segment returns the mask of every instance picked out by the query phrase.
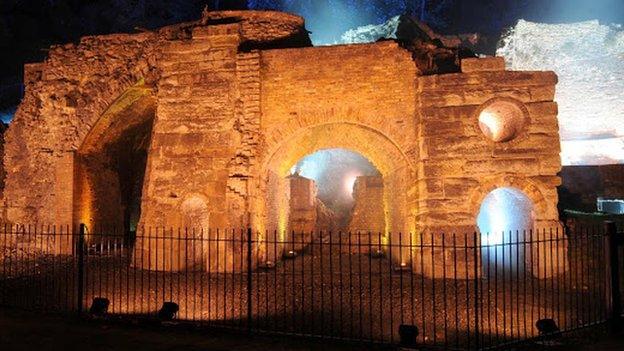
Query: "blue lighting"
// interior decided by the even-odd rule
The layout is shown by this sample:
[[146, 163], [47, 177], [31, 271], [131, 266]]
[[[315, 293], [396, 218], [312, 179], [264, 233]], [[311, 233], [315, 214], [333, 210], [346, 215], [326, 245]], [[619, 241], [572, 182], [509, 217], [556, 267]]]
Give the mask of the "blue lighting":
[[5, 109], [0, 109], [0, 119], [2, 122], [7, 124], [11, 122], [17, 109], [17, 106]]
[[524, 262], [524, 237], [533, 227], [534, 218], [532, 201], [521, 191], [514, 188], [507, 187], [496, 189], [488, 194], [482, 202], [477, 220], [477, 224], [481, 233], [482, 257], [482, 264], [485, 271], [493, 272], [497, 270], [501, 272], [508, 270], [519, 272]]

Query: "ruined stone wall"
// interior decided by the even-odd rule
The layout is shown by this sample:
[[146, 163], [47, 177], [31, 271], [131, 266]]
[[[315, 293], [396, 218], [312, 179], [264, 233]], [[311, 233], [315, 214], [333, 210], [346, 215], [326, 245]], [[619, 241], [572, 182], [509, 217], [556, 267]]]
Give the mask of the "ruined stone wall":
[[[0, 164], [0, 202], [2, 201], [4, 193], [4, 190], [6, 178], [6, 172], [4, 166], [4, 164]], [[2, 122], [1, 124], [0, 122], [0, 155], [4, 155], [4, 145], [5, 133], [8, 126]], [[1, 215], [3, 219], [4, 218], [5, 214], [0, 213], [0, 217]]]
[[353, 233], [361, 232], [366, 233], [370, 232], [375, 233], [381, 233], [385, 232], [386, 226], [384, 212], [384, 197], [383, 178], [375, 176], [361, 176], [356, 179], [353, 192], [354, 204], [349, 225], [349, 231]]
[[311, 42], [305, 27], [304, 19], [301, 17], [282, 12], [266, 11], [209, 11], [204, 13], [202, 21], [205, 24], [216, 24], [237, 21], [241, 23], [242, 48], [246, 51], [250, 49], [258, 49], [311, 46]]
[[[515, 72], [500, 70], [488, 70], [419, 78], [419, 105], [418, 118], [420, 126], [419, 198], [420, 202], [419, 221], [425, 228], [442, 230], [449, 224], [464, 226], [472, 232], [481, 200], [495, 187], [512, 186], [524, 191], [534, 203], [540, 221], [557, 221], [556, 203], [557, 199], [556, 186], [561, 182], [557, 174], [561, 168], [557, 113], [557, 104], [553, 102], [557, 76], [551, 72]], [[522, 111], [524, 120], [511, 140], [495, 142], [484, 135], [479, 124], [479, 115], [485, 105], [498, 99], [517, 104]]]
[[316, 230], [317, 214], [316, 207], [317, 191], [315, 181], [297, 175], [289, 176], [290, 188], [290, 200], [289, 205], [290, 209], [289, 220], [289, 231], [297, 233], [309, 233]]
[[384, 178], [377, 176], [359, 176], [355, 182], [353, 192], [354, 204], [351, 215], [348, 231], [351, 238], [350, 241], [352, 246], [346, 250], [355, 253], [365, 253], [370, 251], [369, 249], [379, 250], [387, 229], [385, 214], [384, 189]]
[[[552, 227], [558, 225], [557, 202], [557, 186], [561, 183], [557, 174], [561, 168], [557, 113], [557, 104], [553, 102], [557, 77], [553, 72], [516, 72], [504, 71], [499, 59], [475, 59], [468, 65], [462, 65], [466, 72], [462, 73], [422, 77], [418, 79], [418, 113], [420, 152], [421, 157], [418, 166], [419, 211], [418, 220], [421, 229], [435, 233], [452, 232], [469, 235], [468, 242], [473, 242], [472, 232], [476, 230], [476, 220], [482, 200], [491, 191], [499, 187], [514, 187], [525, 193], [533, 202], [536, 218], [535, 227]], [[480, 113], [499, 101], [504, 103], [493, 106], [516, 106], [519, 116], [517, 121], [502, 124], [513, 129], [507, 140], [495, 141], [485, 135], [479, 121]], [[443, 253], [436, 249], [435, 258], [423, 273], [430, 275], [440, 273], [441, 265], [437, 264]], [[541, 252], [534, 252], [532, 256], [544, 265], [555, 252], [544, 252], [542, 247]], [[471, 265], [480, 263], [470, 259], [470, 264], [464, 267], [469, 275], [476, 270]], [[447, 258], [457, 253], [447, 249]]]
[[[166, 27], [154, 32], [85, 37], [79, 43], [51, 47], [48, 59], [42, 63], [27, 65], [25, 71], [25, 96], [7, 133], [7, 145], [4, 161], [7, 170], [4, 211], [6, 220], [27, 223], [72, 223], [81, 219], [73, 215], [74, 156], [102, 115], [112, 107], [127, 89], [140, 82], [146, 86], [167, 88], [167, 83], [158, 83], [162, 71], [195, 70], [205, 75], [195, 75], [196, 79], [209, 79], [209, 65], [218, 70], [216, 62], [223, 61], [231, 72], [236, 72], [240, 95], [229, 100], [237, 114], [238, 124], [244, 126], [258, 120], [259, 106], [259, 91], [257, 54], [239, 52], [241, 44], [246, 44], [246, 51], [254, 46], [268, 45], [295, 46], [309, 45], [309, 39], [301, 17], [283, 13], [252, 11], [248, 12], [204, 13], [202, 20]], [[229, 52], [237, 58], [215, 55], [202, 61], [185, 58], [202, 56], [201, 50], [194, 52], [202, 36], [210, 36], [208, 28], [223, 28], [230, 25], [230, 36], [238, 38]], [[226, 181], [226, 186], [233, 193], [239, 193], [244, 184]], [[177, 43], [181, 49], [190, 39], [189, 51], [179, 52], [169, 49], [172, 43]], [[236, 130], [241, 135], [234, 143], [241, 139], [250, 140], [246, 130]], [[245, 211], [236, 195], [232, 201], [240, 211]], [[234, 152], [236, 156], [254, 147], [244, 146]], [[238, 214], [232, 223], [239, 224], [246, 220]], [[222, 36], [211, 42], [217, 46], [224, 44]], [[225, 168], [229, 165], [215, 164], [215, 168]], [[194, 82], [188, 81], [187, 89]]]
[[47, 61], [43, 63], [27, 65], [25, 69], [25, 95], [6, 134], [6, 146], [4, 154], [4, 164], [7, 174], [4, 196], [7, 221], [21, 223], [43, 223], [72, 224], [73, 202], [73, 155], [100, 116], [123, 91], [143, 78], [150, 77], [152, 70], [150, 63], [156, 35], [151, 32], [133, 35], [114, 35], [83, 38], [80, 43], [51, 47]]
[[[287, 214], [291, 188], [283, 182], [290, 168], [305, 155], [326, 148], [346, 148], [362, 154], [378, 168], [384, 179], [385, 231], [390, 232], [444, 231], [473, 232], [481, 200], [495, 187], [510, 186], [522, 190], [534, 203], [537, 225], [557, 224], [557, 174], [560, 169], [557, 105], [553, 102], [556, 77], [553, 72], [508, 72], [500, 59], [470, 59], [462, 62], [462, 73], [419, 77], [410, 53], [391, 40], [372, 44], [261, 50], [271, 46], [306, 46], [302, 19], [286, 14], [208, 14], [200, 21], [168, 27], [155, 32], [82, 38], [80, 44], [52, 47], [47, 62], [26, 66], [26, 94], [6, 135], [4, 164], [7, 174], [4, 193], [5, 219], [12, 222], [70, 224], [83, 220], [84, 203], [76, 201], [84, 179], [76, 169], [88, 146], [105, 139], [113, 144], [123, 143], [125, 129], [109, 129], [114, 123], [125, 124], [124, 113], [148, 96], [153, 113], [141, 206], [141, 225], [191, 228], [187, 230], [153, 233], [164, 237], [152, 248], [148, 241], [137, 241], [134, 265], [157, 270], [203, 269], [221, 271], [244, 268], [234, 264], [240, 248], [204, 246], [188, 249], [198, 253], [221, 250], [220, 261], [184, 262], [162, 254], [148, 256], [154, 249], [186, 256], [183, 248], [171, 246], [179, 237], [211, 238], [202, 228], [238, 228], [250, 226], [275, 233], [280, 242], [292, 240], [280, 231], [298, 217]], [[102, 178], [97, 192], [111, 194], [122, 186], [110, 165], [98, 158], [88, 171]], [[93, 206], [104, 217], [119, 217], [114, 196]], [[500, 131], [493, 130], [489, 123], [496, 114], [504, 115]], [[438, 266], [430, 262], [427, 274], [433, 274]], [[534, 257], [545, 260], [541, 251]], [[396, 243], [394, 236], [383, 239]]]
[[389, 174], [402, 167], [409, 170], [417, 158], [416, 125], [414, 116], [416, 68], [409, 53], [392, 41], [372, 44], [261, 51], [261, 127], [264, 142], [259, 159], [261, 176], [269, 170], [286, 176], [289, 169], [301, 158], [308, 154], [324, 148], [344, 148], [358, 152], [369, 159], [382, 173]]
[[142, 223], [153, 226], [188, 226], [200, 223], [189, 223], [180, 209], [182, 203], [192, 197], [202, 198], [211, 209], [209, 222], [216, 227], [227, 228], [226, 186], [229, 174], [228, 163], [235, 155], [237, 136], [234, 130], [236, 99], [236, 61], [239, 38], [237, 25], [195, 28], [192, 40], [182, 41], [169, 41], [162, 44], [162, 56], [157, 63], [162, 73], [158, 84], [157, 111], [146, 173], [146, 182], [142, 206], [143, 210]]

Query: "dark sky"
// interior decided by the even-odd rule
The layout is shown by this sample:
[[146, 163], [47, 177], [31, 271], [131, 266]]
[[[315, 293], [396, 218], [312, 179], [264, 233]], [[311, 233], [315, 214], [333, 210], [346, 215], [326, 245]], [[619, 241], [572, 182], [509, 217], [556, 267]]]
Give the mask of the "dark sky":
[[[221, 9], [244, 8], [247, 4], [246, 0], [38, 0], [0, 0], [0, 113], [18, 104], [21, 94], [21, 73], [24, 62], [36, 62], [45, 59], [45, 49], [52, 44], [72, 42], [85, 35], [133, 31], [135, 27], [154, 28], [170, 24], [198, 19], [203, 7], [207, 5], [213, 9], [217, 4]], [[624, 0], [427, 0], [432, 19], [440, 20], [438, 31], [444, 32], [500, 32], [502, 28], [512, 25], [520, 18], [551, 23], [598, 19], [605, 23], [624, 23]], [[261, 0], [253, 2], [297, 12], [307, 18], [308, 28], [317, 34], [325, 28], [329, 35], [337, 35], [354, 26], [382, 21], [386, 18], [400, 13], [408, 3], [416, 4], [423, 0]]]

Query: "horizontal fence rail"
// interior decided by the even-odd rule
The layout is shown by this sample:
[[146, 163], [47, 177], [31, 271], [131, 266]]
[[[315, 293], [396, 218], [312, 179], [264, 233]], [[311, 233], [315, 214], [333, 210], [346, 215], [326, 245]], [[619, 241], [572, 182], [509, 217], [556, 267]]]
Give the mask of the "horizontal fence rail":
[[259, 232], [251, 230], [207, 230], [148, 228], [133, 232], [64, 227], [6, 226], [0, 229], [0, 304], [34, 310], [79, 313], [89, 310], [94, 299], [105, 298], [109, 302], [108, 315], [130, 318], [163, 319], [161, 308], [167, 302], [176, 303], [175, 320], [222, 328], [397, 345], [402, 339], [399, 326], [416, 326], [415, 342], [420, 347], [440, 347], [450, 349], [483, 349], [501, 347], [538, 337], [537, 320], [553, 319], [560, 331], [569, 331], [614, 320], [622, 301], [613, 301], [614, 282], [619, 285], [624, 279], [613, 280], [612, 274], [624, 272], [621, 259], [613, 262], [613, 252], [621, 256], [621, 246], [612, 237], [616, 229], [594, 228], [519, 230], [485, 234], [425, 233], [416, 234], [319, 232], [299, 233]]

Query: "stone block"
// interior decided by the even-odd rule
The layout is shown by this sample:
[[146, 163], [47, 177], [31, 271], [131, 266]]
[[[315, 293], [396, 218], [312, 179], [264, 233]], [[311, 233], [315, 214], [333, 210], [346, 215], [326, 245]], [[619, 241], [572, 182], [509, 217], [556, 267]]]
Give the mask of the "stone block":
[[502, 57], [487, 57], [485, 58], [466, 58], [461, 60], [461, 71], [464, 73], [482, 72], [497, 71], [505, 71], [505, 59]]

